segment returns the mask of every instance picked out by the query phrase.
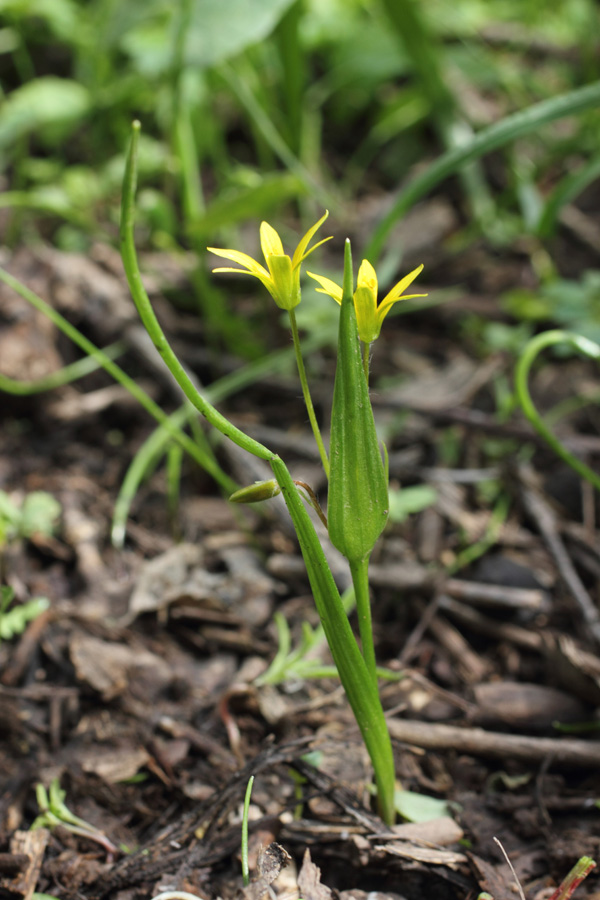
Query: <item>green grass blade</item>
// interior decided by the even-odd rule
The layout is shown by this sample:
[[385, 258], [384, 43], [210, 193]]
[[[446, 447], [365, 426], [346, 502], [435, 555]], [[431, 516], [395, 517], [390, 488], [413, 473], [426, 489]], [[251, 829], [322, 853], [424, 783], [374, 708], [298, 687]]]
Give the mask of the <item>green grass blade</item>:
[[549, 122], [579, 113], [600, 104], [600, 80], [584, 87], [541, 102], [511, 115], [479, 132], [468, 142], [445, 153], [422, 173], [413, 179], [398, 195], [392, 207], [376, 229], [364, 255], [374, 264], [394, 224], [420, 199], [446, 178], [459, 170], [463, 165], [538, 129]]

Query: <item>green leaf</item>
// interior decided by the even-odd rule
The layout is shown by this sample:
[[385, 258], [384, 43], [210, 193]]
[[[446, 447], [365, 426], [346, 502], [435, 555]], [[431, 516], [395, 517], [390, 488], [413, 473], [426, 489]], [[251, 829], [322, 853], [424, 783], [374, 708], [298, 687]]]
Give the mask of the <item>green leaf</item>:
[[[55, 36], [68, 43], [75, 43], [81, 39], [84, 21], [84, 15], [73, 0], [0, 0], [0, 14], [4, 13], [18, 18], [19, 25], [25, 24], [24, 20], [28, 17], [37, 20], [45, 21]], [[39, 28], [39, 23], [35, 23]]]
[[221, 0], [217, 3], [212, 0], [195, 0], [190, 27], [186, 37], [186, 43], [184, 57], [187, 64], [209, 67], [222, 62], [245, 49], [249, 46], [266, 38], [273, 30], [293, 0]]
[[13, 637], [23, 633], [28, 623], [38, 617], [49, 605], [47, 598], [39, 597], [32, 600], [26, 603], [15, 607], [7, 612], [0, 612], [0, 639], [5, 640], [9, 640]]
[[35, 534], [42, 534], [49, 537], [52, 533], [56, 522], [61, 512], [61, 504], [50, 494], [43, 491], [36, 491], [27, 495], [22, 505], [20, 532], [25, 537], [30, 537]]
[[437, 493], [435, 489], [428, 485], [418, 485], [391, 491], [389, 493], [389, 516], [391, 521], [397, 523], [405, 521], [411, 514], [419, 512], [435, 503], [437, 498]]
[[190, 226], [190, 231], [196, 238], [211, 235], [223, 228], [250, 218], [256, 219], [267, 216], [274, 208], [280, 208], [283, 202], [291, 197], [298, 197], [304, 193], [304, 188], [297, 176], [287, 173], [275, 173], [255, 179], [253, 183], [232, 189], [226, 194], [220, 194], [207, 208], [202, 217]]
[[396, 790], [394, 800], [397, 813], [409, 822], [426, 822], [438, 818], [446, 816], [450, 814], [446, 801], [405, 790]]
[[[251, 45], [263, 40], [270, 34], [294, 0], [191, 0], [192, 10], [186, 32], [183, 54], [184, 65], [205, 69], [221, 63], [241, 52]], [[179, 5], [160, 2], [148, 3], [131, 2], [119, 5], [124, 9], [118, 13], [121, 23], [121, 34], [114, 34], [115, 28], [111, 28], [109, 38], [118, 37], [122, 48], [131, 56], [138, 71], [153, 77], [169, 69], [175, 56], [180, 19]]]
[[279, 457], [273, 456], [270, 462], [279, 483], [298, 538], [319, 617], [338, 672], [373, 765], [380, 812], [387, 825], [394, 822], [393, 796], [395, 775], [393, 754], [387, 725], [376, 685], [370, 677], [365, 663], [352, 632], [349, 620], [317, 536], [302, 500], [286, 467]]
[[91, 105], [91, 99], [87, 89], [77, 82], [52, 76], [44, 76], [24, 84], [12, 91], [4, 101], [0, 114], [0, 150], [6, 148], [25, 135], [52, 127], [59, 130], [55, 136], [65, 137], [88, 112]]
[[525, 135], [538, 132], [543, 125], [566, 116], [573, 116], [590, 108], [596, 108], [600, 99], [600, 79], [583, 87], [537, 103], [497, 121], [440, 156], [405, 185], [396, 196], [395, 201], [375, 230], [364, 253], [367, 258], [375, 262], [393, 226], [420, 199], [446, 178], [461, 169], [465, 164], [512, 142]]

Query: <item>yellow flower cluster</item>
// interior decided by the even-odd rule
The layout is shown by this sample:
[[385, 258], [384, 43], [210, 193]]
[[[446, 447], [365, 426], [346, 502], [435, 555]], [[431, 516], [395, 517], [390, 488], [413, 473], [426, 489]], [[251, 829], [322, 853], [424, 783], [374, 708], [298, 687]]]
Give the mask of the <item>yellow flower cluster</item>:
[[[309, 247], [311, 240], [328, 215], [328, 211], [307, 231], [300, 241], [292, 257], [285, 254], [280, 236], [274, 228], [264, 221], [260, 225], [260, 241], [267, 268], [246, 254], [236, 250], [208, 248], [214, 254], [239, 264], [243, 268], [217, 267], [214, 272], [239, 272], [252, 275], [261, 281], [281, 309], [292, 310], [301, 300], [300, 283], [300, 267], [304, 259], [318, 247], [332, 238], [326, 238]], [[428, 296], [425, 294], [403, 294], [422, 271], [423, 265], [419, 266], [399, 281], [378, 304], [378, 282], [375, 270], [369, 261], [364, 259], [359, 268], [354, 300], [359, 336], [362, 342], [369, 344], [379, 337], [383, 321], [393, 304], [403, 299], [411, 299]], [[342, 288], [330, 279], [314, 273], [306, 273], [321, 285], [316, 291], [329, 295], [341, 305]]]

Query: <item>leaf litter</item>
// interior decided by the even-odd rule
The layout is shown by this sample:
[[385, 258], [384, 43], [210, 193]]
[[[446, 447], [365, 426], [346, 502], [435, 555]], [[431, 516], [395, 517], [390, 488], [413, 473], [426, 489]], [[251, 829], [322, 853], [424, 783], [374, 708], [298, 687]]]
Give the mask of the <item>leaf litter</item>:
[[[177, 528], [184, 542], [173, 540], [160, 469], [147, 480], [134, 501], [125, 550], [117, 553], [109, 544], [112, 505], [127, 463], [150, 427], [142, 411], [109, 395], [91, 413], [85, 397], [112, 387], [102, 372], [41, 398], [5, 399], [0, 440], [0, 489], [9, 492], [49, 491], [63, 507], [55, 542], [14, 541], [2, 551], [3, 574], [20, 604], [35, 596], [49, 597], [51, 607], [14, 639], [0, 643], [0, 893], [27, 900], [35, 890], [65, 898], [146, 898], [169, 888], [208, 897], [366, 898], [468, 897], [486, 889], [497, 900], [512, 893], [510, 872], [493, 838], [500, 838], [529, 897], [560, 881], [579, 856], [600, 854], [599, 783], [600, 743], [595, 738], [600, 666], [595, 630], [600, 544], [591, 503], [520, 420], [501, 421], [489, 413], [494, 380], [507, 369], [501, 355], [485, 361], [456, 348], [445, 330], [460, 317], [461, 303], [399, 323], [380, 343], [373, 377], [391, 378], [399, 360], [422, 374], [376, 395], [376, 414], [386, 424], [402, 411], [402, 429], [390, 431], [390, 472], [397, 485], [426, 484], [434, 488], [427, 507], [389, 528], [373, 558], [374, 623], [379, 662], [398, 677], [382, 686], [402, 790], [437, 802], [432, 820], [385, 828], [373, 812], [355, 726], [334, 679], [293, 679], [276, 686], [253, 684], [277, 651], [273, 613], [283, 613], [296, 646], [304, 620], [317, 625], [306, 578], [284, 516], [229, 508], [202, 474], [185, 467]], [[42, 258], [22, 249], [12, 261], [12, 271], [77, 319], [99, 343], [125, 336], [127, 366], [144, 380], [156, 375], [136, 340], [123, 279], [100, 251], [86, 261], [45, 250]], [[281, 383], [269, 379], [229, 402], [230, 414], [245, 418], [297, 455], [292, 468], [303, 477], [315, 461], [303, 454], [307, 433], [301, 410]], [[48, 372], [33, 368], [32, 346], [50, 370], [72, 360], [71, 351], [46, 324], [27, 314], [2, 287], [0, 311], [12, 378], [31, 378]], [[28, 831], [38, 813], [34, 785], [58, 779], [71, 811], [109, 837], [115, 855], [62, 827]], [[250, 840], [263, 849], [250, 888], [242, 889], [239, 864], [241, 805], [249, 775], [256, 775]], [[527, 443], [536, 454], [536, 471], [489, 461], [492, 441]], [[155, 299], [183, 345], [198, 332], [197, 321], [166, 306], [156, 281]], [[478, 485], [493, 481], [512, 497], [507, 514], [491, 533], [492, 509]], [[599, 438], [573, 429], [567, 439], [597, 456]], [[219, 360], [202, 360], [202, 379], [219, 376]], [[453, 568], [465, 547], [481, 544], [480, 555]], [[159, 380], [153, 389], [162, 402], [173, 403], [169, 387]], [[244, 464], [230, 447], [222, 450], [232, 470]], [[578, 362], [573, 377], [589, 382], [589, 366]], [[277, 877], [263, 867], [274, 852]], [[324, 352], [319, 364], [330, 374], [332, 359]], [[577, 893], [593, 894], [593, 876]]]

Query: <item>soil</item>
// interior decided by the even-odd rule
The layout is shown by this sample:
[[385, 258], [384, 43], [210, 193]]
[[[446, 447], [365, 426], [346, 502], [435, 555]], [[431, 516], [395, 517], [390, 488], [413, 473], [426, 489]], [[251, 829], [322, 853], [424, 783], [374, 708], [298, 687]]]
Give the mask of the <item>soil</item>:
[[[252, 507], [233, 507], [199, 468], [183, 458], [179, 503], [170, 494], [164, 463], [154, 469], [133, 500], [123, 550], [111, 546], [111, 520], [122, 481], [137, 450], [155, 427], [148, 414], [102, 371], [54, 391], [26, 397], [1, 396], [0, 487], [17, 505], [33, 491], [48, 491], [63, 509], [55, 534], [6, 542], [1, 557], [3, 580], [14, 589], [16, 603], [43, 595], [50, 605], [19, 634], [0, 643], [0, 897], [29, 900], [34, 890], [68, 900], [144, 900], [169, 889], [204, 897], [355, 898], [473, 898], [486, 890], [497, 900], [515, 897], [517, 876], [528, 897], [547, 897], [581, 855], [600, 856], [600, 742], [596, 737], [600, 687], [598, 612], [600, 543], [594, 492], [553, 456], [519, 413], [502, 411], [514, 361], [508, 352], [482, 353], [480, 322], [512, 323], [497, 298], [505, 289], [535, 285], [528, 248], [495, 249], [479, 244], [457, 252], [446, 240], [456, 224], [440, 199], [421, 205], [407, 233], [435, 235], [434, 245], [410, 245], [402, 267], [426, 262], [423, 286], [438, 303], [388, 320], [372, 356], [373, 402], [388, 444], [392, 487], [426, 485], [435, 488], [434, 504], [388, 527], [372, 558], [373, 612], [378, 661], [397, 677], [381, 682], [401, 787], [439, 802], [436, 818], [385, 827], [373, 810], [369, 767], [346, 700], [336, 679], [291, 677], [279, 684], [256, 684], [279, 649], [273, 613], [283, 614], [296, 647], [305, 622], [318, 624], [295, 537], [279, 500]], [[123, 341], [119, 363], [167, 412], [176, 409], [180, 397], [143, 340], [115, 251], [98, 245], [87, 258], [25, 248], [2, 263], [99, 345]], [[327, 493], [292, 370], [264, 376], [221, 403], [222, 411], [285, 458], [294, 476], [310, 484], [323, 502]], [[205, 385], [240, 367], [240, 361], [207, 332], [195, 311], [176, 302], [189, 293], [189, 267], [162, 255], [142, 258], [151, 297], [178, 354]], [[0, 360], [3, 373], [17, 379], [39, 378], [78, 358], [73, 346], [24, 300], [3, 286], [0, 291]], [[598, 373], [587, 360], [548, 356], [533, 376], [533, 395], [542, 410], [589, 391]], [[587, 404], [560, 420], [559, 435], [593, 467], [600, 458], [598, 408]], [[56, 779], [70, 811], [94, 829], [79, 835], [63, 825], [29, 831], [40, 811], [34, 787]], [[265, 318], [264, 333], [284, 347], [288, 339], [249, 282], [231, 284], [240, 320]], [[318, 414], [326, 422], [335, 358], [324, 345], [308, 361]], [[241, 485], [263, 475], [255, 462], [221, 441], [212, 444], [220, 464]], [[250, 886], [243, 889], [240, 866], [241, 809], [249, 776], [255, 776], [250, 813]], [[568, 232], [557, 249], [565, 268], [592, 251]], [[331, 564], [340, 589], [349, 585], [344, 562], [331, 552]], [[577, 890], [581, 898], [598, 892], [594, 873]], [[331, 664], [325, 645], [311, 654], [319, 664]]]

